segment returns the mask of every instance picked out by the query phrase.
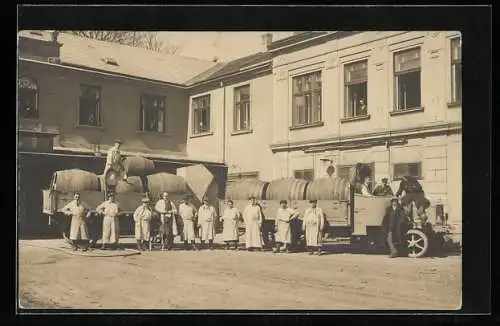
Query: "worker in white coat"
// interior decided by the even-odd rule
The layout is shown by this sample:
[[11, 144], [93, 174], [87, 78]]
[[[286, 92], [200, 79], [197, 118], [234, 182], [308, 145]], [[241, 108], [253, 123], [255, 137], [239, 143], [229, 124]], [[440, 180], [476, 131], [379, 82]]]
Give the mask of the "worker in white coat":
[[223, 222], [223, 240], [226, 244], [226, 249], [230, 249], [231, 244], [233, 244], [235, 251], [238, 247], [239, 238], [238, 231], [238, 222], [243, 218], [238, 208], [234, 207], [234, 204], [232, 200], [227, 200], [227, 206], [224, 211], [221, 217], [221, 221]]
[[175, 204], [169, 199], [169, 195], [167, 192], [163, 192], [160, 201], [159, 199], [155, 206], [155, 210], [160, 216], [160, 225], [159, 232], [162, 240], [162, 244], [164, 244], [166, 240], [167, 250], [172, 250], [173, 246], [174, 238], [177, 234], [177, 227], [176, 223], [175, 214], [177, 214], [177, 210]]
[[209, 204], [208, 198], [203, 198], [203, 203], [198, 212], [198, 226], [200, 230], [201, 248], [204, 249], [204, 245], [208, 240], [209, 249], [213, 251], [213, 242], [215, 233], [214, 228], [217, 215], [214, 207]]
[[184, 244], [185, 247], [188, 248], [188, 242], [190, 243], [193, 250], [197, 250], [195, 242], [195, 238], [196, 238], [194, 229], [195, 223], [197, 216], [197, 212], [195, 207], [191, 204], [189, 200], [190, 198], [186, 196], [183, 201], [179, 206], [179, 214], [182, 220], [183, 224], [183, 228], [182, 228]]
[[257, 203], [255, 197], [250, 197], [250, 203], [244, 210], [243, 214], [243, 218], [245, 225], [246, 250], [253, 251], [253, 249], [262, 249], [262, 243], [261, 230], [263, 218], [261, 207]]
[[120, 235], [119, 222], [118, 213], [119, 215], [120, 209], [119, 204], [115, 201], [115, 197], [114, 193], [108, 193], [108, 199], [99, 205], [96, 209], [96, 211], [104, 216], [103, 221], [102, 250], [113, 249], [117, 249]]
[[299, 212], [287, 206], [287, 200], [280, 200], [280, 207], [276, 213], [276, 220], [275, 220], [277, 232], [276, 233], [276, 245], [273, 251], [275, 253], [279, 252], [282, 245], [285, 245], [285, 252], [289, 253], [290, 249], [291, 241], [291, 231], [290, 222], [295, 218], [299, 217]]
[[124, 180], [127, 180], [127, 174], [124, 167], [122, 163], [122, 156], [120, 150], [121, 142], [122, 141], [118, 139], [114, 141], [114, 145], [108, 150], [106, 159], [105, 168], [103, 174], [104, 177], [107, 181], [107, 175], [108, 171], [112, 169], [118, 173], [122, 175]]
[[70, 236], [70, 240], [72, 244], [74, 250], [78, 250], [79, 246], [81, 246], [83, 251], [87, 251], [89, 246], [89, 241], [87, 225], [87, 218], [89, 218], [91, 213], [89, 209], [84, 206], [80, 199], [80, 193], [74, 193], [74, 199], [62, 208], [63, 213], [71, 216]]
[[323, 233], [325, 225], [325, 216], [323, 210], [317, 206], [317, 200], [310, 200], [311, 207], [307, 208], [304, 214], [303, 223], [302, 227], [305, 233], [305, 238], [307, 247], [309, 251], [309, 255], [313, 255], [316, 249], [317, 254], [321, 256]]
[[149, 247], [150, 235], [150, 231], [152, 215], [152, 211], [149, 206], [150, 200], [146, 197], [142, 199], [142, 203], [134, 212], [133, 217], [135, 224], [135, 236], [137, 244], [137, 250], [146, 250], [147, 247]]

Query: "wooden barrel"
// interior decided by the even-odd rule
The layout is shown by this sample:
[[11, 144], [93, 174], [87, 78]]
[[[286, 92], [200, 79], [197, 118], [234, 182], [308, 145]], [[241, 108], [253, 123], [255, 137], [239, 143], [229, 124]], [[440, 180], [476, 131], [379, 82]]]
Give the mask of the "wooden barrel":
[[265, 198], [268, 200], [280, 200], [284, 199], [289, 200], [304, 200], [306, 195], [306, 191], [308, 186], [310, 182], [306, 180], [290, 178], [284, 178], [276, 180], [270, 182], [265, 193]]
[[155, 167], [154, 161], [148, 159], [141, 156], [133, 156], [129, 157], [126, 157], [123, 162], [123, 165], [126, 171], [128, 176], [145, 176], [154, 173]]
[[307, 188], [306, 197], [307, 200], [350, 200], [350, 184], [348, 179], [344, 178], [319, 178], [321, 179], [316, 179], [310, 182]]
[[124, 180], [119, 180], [116, 185], [115, 190], [116, 193], [131, 193], [140, 192], [140, 193], [144, 192], [144, 188], [143, 183], [141, 177], [137, 176], [129, 176], [126, 181]]
[[146, 177], [147, 181], [147, 188], [151, 195], [155, 196], [159, 196], [162, 192], [166, 192], [176, 194], [183, 194], [187, 193], [188, 189], [185, 180], [181, 177], [174, 174], [166, 173], [161, 173], [151, 174]]
[[265, 199], [265, 192], [269, 184], [270, 183], [258, 180], [239, 180], [235, 181], [229, 182], [226, 187], [225, 199], [242, 200], [246, 200], [250, 197], [254, 197], [259, 200]]
[[78, 169], [70, 169], [68, 170], [57, 171], [53, 174], [52, 181], [52, 189], [59, 191], [66, 192], [93, 191], [99, 191], [100, 185], [98, 176], [94, 173]]

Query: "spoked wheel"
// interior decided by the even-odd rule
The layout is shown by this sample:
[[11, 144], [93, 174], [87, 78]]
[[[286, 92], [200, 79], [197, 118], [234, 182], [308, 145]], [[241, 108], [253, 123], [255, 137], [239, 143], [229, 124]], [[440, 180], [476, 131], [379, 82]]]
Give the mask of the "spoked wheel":
[[416, 229], [411, 229], [407, 231], [407, 244], [408, 256], [412, 258], [418, 258], [423, 256], [427, 253], [429, 246], [429, 240], [426, 234], [420, 230]]

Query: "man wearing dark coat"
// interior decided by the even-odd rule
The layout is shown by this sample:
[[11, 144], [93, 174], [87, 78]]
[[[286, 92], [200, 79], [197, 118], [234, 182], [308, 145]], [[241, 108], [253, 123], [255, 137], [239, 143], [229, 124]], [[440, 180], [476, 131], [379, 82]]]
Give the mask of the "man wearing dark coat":
[[408, 209], [408, 213], [412, 211], [410, 210], [412, 202], [414, 202], [417, 209], [418, 214], [421, 218], [425, 216], [425, 210], [430, 206], [430, 202], [425, 196], [424, 190], [418, 181], [414, 177], [408, 176], [402, 178], [400, 183], [399, 188], [395, 195], [396, 197], [400, 197], [404, 191], [404, 195], [401, 199], [401, 204]]
[[391, 200], [391, 205], [386, 209], [386, 213], [383, 220], [383, 226], [387, 236], [387, 242], [390, 249], [390, 258], [396, 257], [400, 254], [400, 250], [397, 248], [402, 246], [402, 225], [405, 221], [405, 214], [403, 208], [399, 205], [399, 201], [397, 197], [393, 197]]

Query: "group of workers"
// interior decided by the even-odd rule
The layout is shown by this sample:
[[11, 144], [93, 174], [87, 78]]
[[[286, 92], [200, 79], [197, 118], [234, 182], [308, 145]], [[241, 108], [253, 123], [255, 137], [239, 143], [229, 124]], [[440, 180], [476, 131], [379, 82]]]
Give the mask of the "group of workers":
[[[147, 195], [142, 200], [142, 204], [133, 212], [133, 218], [135, 225], [135, 237], [138, 250], [147, 250], [151, 241], [158, 240], [166, 245], [166, 250], [172, 250], [175, 235], [180, 235], [186, 249], [199, 250], [206, 248], [213, 250], [216, 224], [218, 218], [215, 208], [209, 204], [208, 198], [203, 198], [203, 203], [197, 210], [188, 197], [184, 198], [178, 208], [169, 198], [168, 193], [164, 192], [153, 208]], [[245, 248], [249, 251], [262, 250], [264, 243], [262, 228], [264, 217], [262, 211], [255, 198], [250, 198], [249, 203], [241, 213], [235, 206], [232, 200], [227, 200], [227, 204], [220, 217], [222, 225], [222, 237], [226, 249], [238, 249], [240, 236], [238, 230], [241, 222], [245, 223]], [[75, 193], [73, 200], [62, 209], [63, 213], [71, 216], [70, 239], [74, 250], [88, 251], [90, 247], [88, 225], [87, 221], [92, 211], [81, 202], [79, 193]], [[116, 201], [114, 193], [110, 193], [106, 201], [97, 206], [95, 211], [103, 216], [102, 225], [102, 250], [119, 250], [120, 230], [119, 222], [120, 206]], [[322, 239], [326, 220], [322, 209], [317, 206], [317, 201], [312, 200], [309, 207], [303, 215], [302, 227], [305, 232], [305, 240], [310, 254], [316, 253], [321, 254]], [[292, 241], [292, 233], [291, 222], [299, 216], [299, 212], [287, 206], [287, 200], [282, 200], [276, 213], [275, 228], [275, 241], [273, 252], [278, 253], [283, 246], [285, 252], [290, 252]], [[200, 246], [196, 242], [196, 238], [200, 238]]]

